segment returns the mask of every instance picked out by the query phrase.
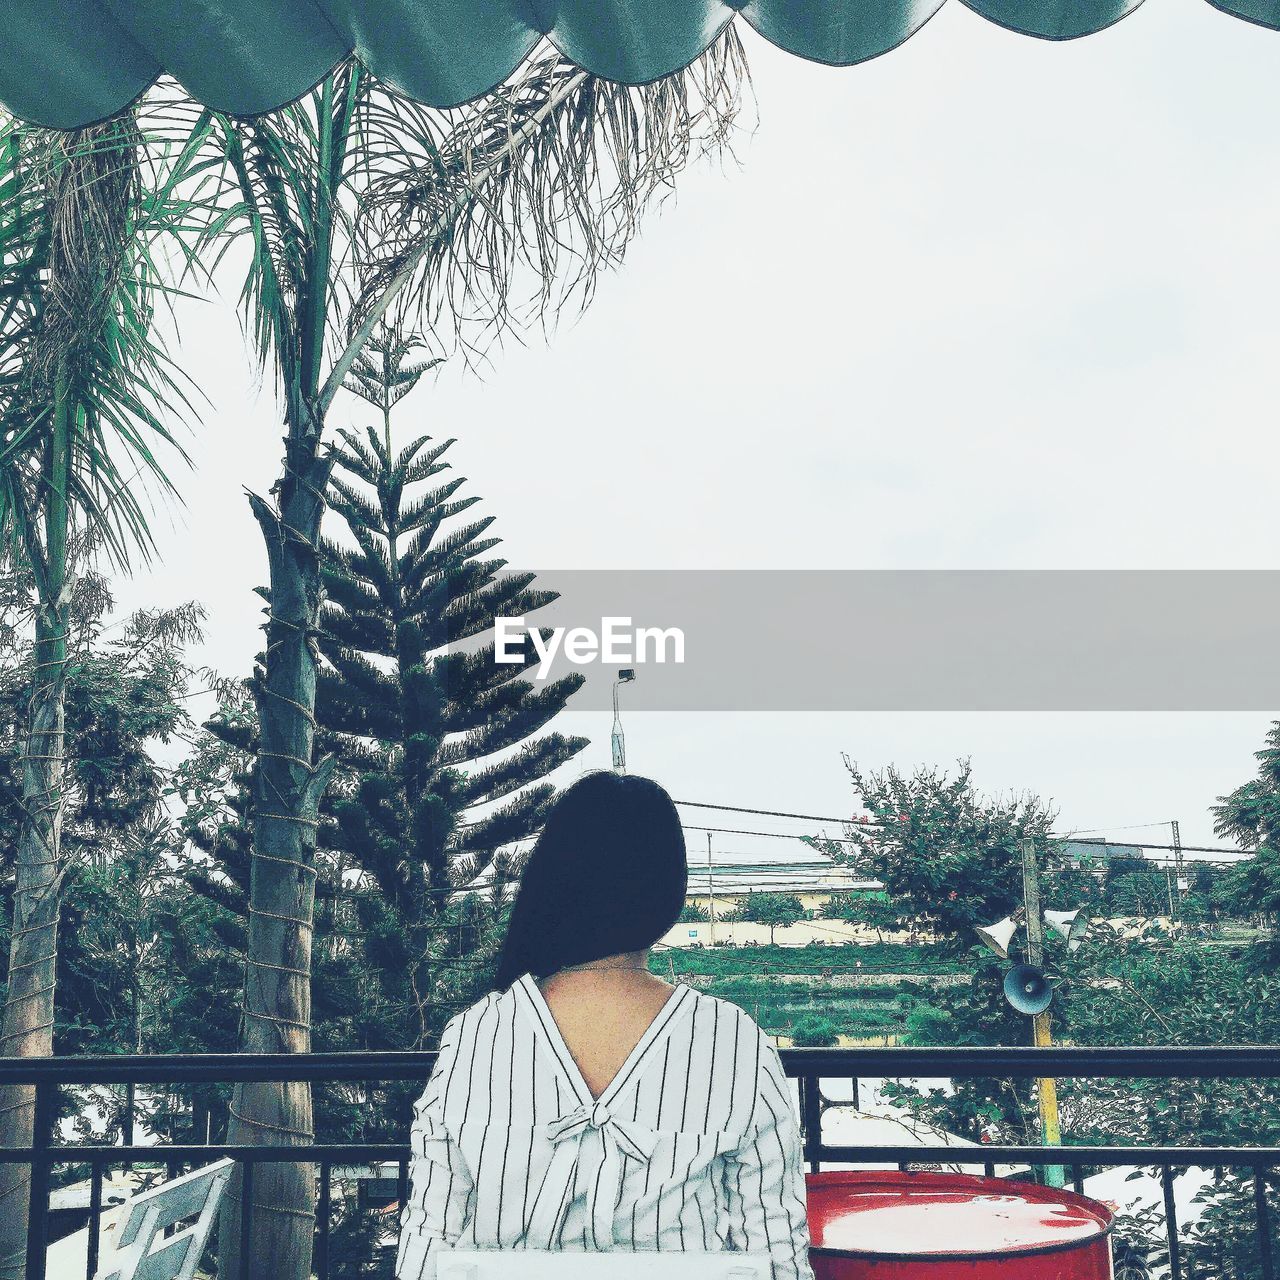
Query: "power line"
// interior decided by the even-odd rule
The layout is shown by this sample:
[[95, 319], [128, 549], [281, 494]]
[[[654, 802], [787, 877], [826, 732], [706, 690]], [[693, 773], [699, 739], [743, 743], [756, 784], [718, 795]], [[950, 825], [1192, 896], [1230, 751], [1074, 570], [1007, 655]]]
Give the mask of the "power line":
[[747, 829], [724, 828], [682, 823], [683, 830], [770, 837], [769, 838], [806, 841], [817, 840], [828, 843], [857, 843], [856, 839], [849, 837], [811, 836], [780, 832], [770, 832]]
[[[1231, 865], [1254, 856], [1250, 850], [1216, 847], [1182, 845], [1178, 846], [1128, 841], [1109, 841], [1104, 839], [1067, 837], [1051, 835], [1050, 839], [1069, 845], [1087, 845], [1099, 848], [1103, 857], [1112, 858], [1123, 854], [1106, 852], [1109, 850], [1148, 849], [1175, 853], [1179, 847], [1184, 852], [1194, 852], [1227, 855], [1218, 865]], [[683, 830], [764, 837], [800, 841], [812, 846], [811, 841], [822, 843], [859, 844], [860, 840], [855, 837], [812, 837], [804, 834], [772, 832], [747, 829], [682, 824]], [[1199, 859], [1197, 864], [1216, 865], [1209, 859]], [[1163, 863], [1172, 859], [1147, 859], [1149, 861]], [[865, 824], [871, 829], [891, 830], [892, 828], [871, 828], [871, 824]]]
[[[771, 816], [821, 822], [831, 822], [845, 824], [852, 822], [851, 818], [825, 816], [759, 809], [705, 802], [693, 802], [676, 800], [675, 804], [687, 807], [744, 813], [760, 816]], [[871, 826], [880, 824], [866, 823], [861, 825]]]
[[[1103, 837], [1079, 837], [1071, 833], [1063, 834], [1050, 833], [1046, 838], [1068, 844], [1101, 845], [1104, 849], [1108, 844], [1127, 849], [1144, 849], [1174, 852], [1180, 847], [1183, 852], [1222, 854], [1233, 860], [1239, 860], [1253, 856], [1251, 851], [1237, 848], [1164, 844], [1130, 841], [1110, 841]], [[686, 807], [701, 808], [763, 816], [783, 817], [809, 821], [838, 823], [844, 826], [855, 826], [869, 830], [893, 830], [892, 824], [869, 822], [864, 823], [855, 819], [784, 812], [705, 802], [693, 802], [676, 800], [676, 804]], [[857, 843], [856, 838], [846, 837], [808, 836], [797, 834], [689, 825], [684, 829], [802, 840], [814, 839], [836, 843]], [[1136, 824], [1146, 826], [1161, 824]]]
[[1141, 829], [1147, 829], [1155, 827], [1164, 827], [1169, 825], [1169, 820], [1162, 820], [1152, 822], [1129, 824], [1105, 824], [1092, 828], [1078, 828], [1075, 834], [1084, 835], [1108, 831], [1115, 831]]

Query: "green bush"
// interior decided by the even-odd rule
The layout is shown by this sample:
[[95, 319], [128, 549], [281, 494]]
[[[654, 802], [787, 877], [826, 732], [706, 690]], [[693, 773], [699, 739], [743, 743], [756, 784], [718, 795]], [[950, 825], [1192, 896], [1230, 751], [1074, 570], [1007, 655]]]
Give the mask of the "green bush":
[[830, 1019], [819, 1014], [806, 1013], [796, 1020], [789, 1032], [795, 1046], [803, 1047], [829, 1047], [836, 1045], [838, 1034], [836, 1024]]

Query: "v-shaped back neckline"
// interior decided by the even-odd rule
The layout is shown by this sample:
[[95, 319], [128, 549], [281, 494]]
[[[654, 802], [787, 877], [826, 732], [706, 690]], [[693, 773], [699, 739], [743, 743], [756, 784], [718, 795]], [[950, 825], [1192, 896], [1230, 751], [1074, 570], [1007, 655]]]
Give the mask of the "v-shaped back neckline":
[[598, 1097], [593, 1094], [565, 1039], [545, 997], [531, 974], [524, 974], [515, 985], [525, 996], [536, 1027], [549, 1046], [562, 1074], [578, 1097], [579, 1103], [586, 1106], [606, 1105], [616, 1097], [636, 1075], [637, 1068], [650, 1050], [673, 1026], [678, 1014], [692, 1004], [693, 989], [678, 983], [627, 1056], [613, 1078]]

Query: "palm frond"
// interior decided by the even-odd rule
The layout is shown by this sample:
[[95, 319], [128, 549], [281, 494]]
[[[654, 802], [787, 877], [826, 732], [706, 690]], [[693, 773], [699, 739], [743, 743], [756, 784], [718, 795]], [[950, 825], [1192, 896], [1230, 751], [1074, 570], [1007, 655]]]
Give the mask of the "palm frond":
[[326, 390], [337, 390], [353, 347], [358, 350], [393, 307], [474, 355], [481, 341], [534, 317], [553, 318], [568, 302], [587, 305], [600, 272], [620, 261], [646, 207], [671, 192], [677, 174], [695, 158], [728, 151], [750, 79], [737, 34], [731, 29], [689, 69], [642, 87], [620, 85], [586, 74], [555, 52], [528, 61], [508, 82], [467, 108], [437, 112], [386, 93], [370, 94], [362, 101], [359, 119], [363, 189], [354, 225], [354, 256], [360, 279], [351, 319], [351, 339]]
[[195, 416], [189, 383], [169, 358], [154, 325], [156, 305], [170, 291], [156, 257], [162, 240], [173, 240], [189, 229], [205, 196], [197, 189], [178, 193], [200, 161], [200, 136], [209, 126], [197, 115], [190, 138], [174, 149], [155, 145], [132, 112], [101, 125], [67, 135], [0, 121], [0, 438], [0, 520], [11, 549], [40, 568], [38, 513], [52, 496], [44, 461], [55, 399], [65, 403], [70, 441], [66, 498], [81, 548], [103, 548], [116, 564], [125, 565], [134, 551], [151, 552], [148, 485], [170, 498], [175, 494], [164, 453], [186, 460], [173, 423]]

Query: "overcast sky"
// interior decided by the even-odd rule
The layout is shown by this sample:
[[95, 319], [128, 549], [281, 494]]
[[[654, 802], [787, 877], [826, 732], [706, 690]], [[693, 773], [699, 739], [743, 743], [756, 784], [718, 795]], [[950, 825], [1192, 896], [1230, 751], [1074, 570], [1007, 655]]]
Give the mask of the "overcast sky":
[[[1200, 0], [1157, 0], [1097, 37], [1059, 45], [1012, 35], [952, 3], [902, 48], [865, 66], [835, 70], [801, 62], [747, 33], [760, 126], [739, 144], [739, 164], [690, 172], [579, 321], [498, 352], [483, 378], [452, 361], [405, 405], [399, 431], [459, 436], [451, 457], [496, 518], [510, 564], [535, 568], [1276, 568], [1280, 318], [1280, 167], [1275, 164], [1275, 120], [1280, 117], [1280, 36], [1222, 15]], [[945, 764], [968, 754], [986, 791], [1032, 790], [1057, 800], [1061, 827], [1162, 841], [1176, 817], [1188, 842], [1211, 842], [1208, 805], [1247, 777], [1271, 716], [1260, 714], [645, 714], [643, 678], [626, 691], [629, 764], [684, 798], [841, 816], [853, 805], [840, 753], [870, 765]], [[277, 408], [252, 375], [233, 307], [238, 280], [226, 278], [227, 301], [183, 310], [183, 362], [215, 402], [192, 446], [198, 465], [158, 566], [119, 591], [124, 605], [200, 598], [211, 611], [204, 659], [228, 673], [245, 671], [258, 644], [264, 557], [242, 488], [268, 489], [280, 455]], [[596, 739], [579, 767], [608, 766], [608, 716], [578, 714], [562, 725]], [[335, 426], [367, 420], [364, 408], [345, 400], [330, 419]]]

